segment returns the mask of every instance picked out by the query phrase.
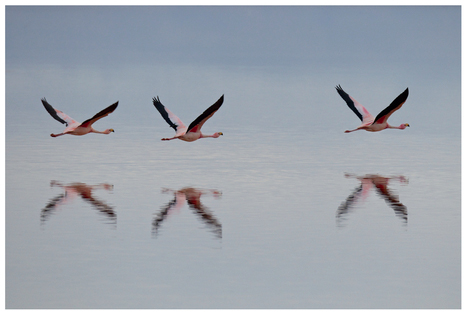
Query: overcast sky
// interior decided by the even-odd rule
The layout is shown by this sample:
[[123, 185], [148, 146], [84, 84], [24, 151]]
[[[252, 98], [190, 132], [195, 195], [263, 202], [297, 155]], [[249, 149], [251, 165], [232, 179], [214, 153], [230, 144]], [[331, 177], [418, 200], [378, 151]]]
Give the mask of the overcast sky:
[[[67, 93], [70, 100], [73, 90], [79, 96], [86, 90], [95, 99], [104, 94], [103, 102], [109, 104], [118, 98], [122, 103], [141, 97], [139, 102], [161, 93], [162, 100], [180, 103], [184, 100], [165, 100], [175, 93], [167, 87], [184, 91], [186, 99], [193, 97], [191, 91], [204, 91], [205, 106], [212, 104], [222, 93], [226, 93], [226, 103], [243, 103], [245, 99], [254, 105], [259, 100], [272, 105], [271, 93], [282, 93], [293, 103], [302, 103], [310, 97], [317, 105], [328, 101], [343, 106], [333, 87], [339, 83], [354, 97], [368, 108], [369, 102], [382, 102], [372, 110], [376, 114], [408, 86], [411, 91], [408, 108], [403, 109], [405, 118], [411, 118], [415, 112], [424, 113], [427, 106], [444, 120], [449, 116], [455, 126], [460, 123], [461, 51], [461, 9], [457, 6], [401, 6], [328, 6], [258, 7], [254, 6], [174, 7], [159, 6], [139, 7], [49, 7], [6, 6], [6, 38], [7, 110], [10, 103], [30, 105], [45, 95], [56, 103], [58, 93]], [[453, 108], [450, 114], [434, 107], [439, 101]], [[211, 69], [228, 69], [226, 74], [211, 75]], [[277, 108], [285, 99], [276, 99], [276, 116], [283, 115]], [[89, 85], [80, 87], [76, 83], [80, 74], [87, 79], [78, 81]], [[252, 71], [262, 71], [272, 74], [267, 78]], [[43, 70], [60, 69], [53, 76]], [[253, 86], [257, 92], [246, 91], [247, 86]], [[179, 81], [179, 75], [171, 75], [178, 71], [185, 81]], [[81, 74], [82, 69], [90, 69], [90, 74]], [[234, 78], [234, 70], [242, 73]], [[128, 89], [125, 94], [120, 93], [124, 87]], [[27, 90], [31, 98], [22, 93]], [[60, 84], [69, 87], [64, 91]], [[356, 125], [357, 121], [352, 120], [350, 125]], [[309, 110], [307, 104], [302, 110]]]
[[327, 64], [391, 62], [432, 63], [439, 67], [449, 65], [459, 57], [460, 15], [459, 7], [275, 7], [44, 7], [6, 7], [6, 55], [7, 63], [113, 63], [141, 61], [214, 63], [237, 65], [263, 65], [276, 63], [300, 66], [315, 62]]

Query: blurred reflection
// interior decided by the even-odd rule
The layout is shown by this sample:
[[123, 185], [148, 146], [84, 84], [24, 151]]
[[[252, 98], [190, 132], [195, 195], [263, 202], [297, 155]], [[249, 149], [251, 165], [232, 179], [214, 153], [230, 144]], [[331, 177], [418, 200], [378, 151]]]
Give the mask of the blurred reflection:
[[356, 204], [366, 199], [371, 189], [375, 188], [378, 195], [382, 197], [386, 202], [394, 211], [397, 216], [407, 225], [407, 207], [401, 203], [398, 196], [393, 194], [388, 188], [389, 181], [397, 181], [403, 184], [408, 184], [408, 179], [403, 176], [396, 176], [386, 177], [375, 174], [369, 174], [362, 176], [358, 176], [346, 173], [345, 178], [356, 178], [362, 183], [357, 187], [352, 194], [347, 197], [346, 201], [341, 204], [338, 209], [336, 214], [338, 226]]
[[63, 184], [57, 181], [52, 180], [50, 184], [51, 187], [60, 187], [64, 189], [63, 193], [51, 199], [49, 203], [41, 210], [41, 222], [43, 223], [49, 219], [51, 215], [55, 213], [57, 210], [61, 210], [61, 207], [66, 204], [72, 203], [77, 197], [81, 197], [84, 201], [88, 202], [97, 210], [107, 218], [111, 224], [116, 224], [116, 214], [111, 206], [96, 198], [92, 194], [93, 190], [102, 189], [109, 190], [113, 190], [113, 185], [107, 184], [89, 185], [82, 183]]
[[163, 189], [161, 193], [172, 193], [175, 197], [167, 205], [163, 206], [154, 219], [152, 225], [152, 231], [154, 235], [156, 235], [161, 224], [168, 216], [174, 212], [178, 212], [184, 205], [186, 201], [189, 206], [212, 231], [215, 236], [222, 239], [222, 226], [206, 206], [203, 205], [200, 200], [201, 196], [206, 195], [213, 195], [216, 199], [221, 197], [222, 195], [221, 191], [210, 189], [199, 189], [190, 187], [186, 187], [179, 190]]

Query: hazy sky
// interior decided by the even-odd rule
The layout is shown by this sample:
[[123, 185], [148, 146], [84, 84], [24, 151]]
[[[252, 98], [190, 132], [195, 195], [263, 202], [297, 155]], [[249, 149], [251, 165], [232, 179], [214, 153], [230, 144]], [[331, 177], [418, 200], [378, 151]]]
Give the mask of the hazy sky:
[[[224, 6], [169, 7], [165, 6], [131, 7], [49, 7], [6, 6], [6, 44], [7, 114], [10, 106], [38, 104], [33, 110], [41, 110], [39, 100], [44, 95], [53, 104], [67, 100], [85, 103], [84, 95], [100, 104], [109, 104], [119, 99], [122, 104], [130, 102], [150, 102], [152, 96], [159, 95], [166, 104], [181, 104], [196, 96], [203, 107], [211, 104], [223, 93], [227, 94], [225, 104], [234, 104], [227, 115], [235, 120], [244, 115], [233, 109], [248, 110], [250, 115], [265, 115], [274, 122], [286, 115], [288, 124], [304, 115], [316, 123], [321, 122], [320, 116], [333, 114], [332, 103], [342, 111], [340, 118], [350, 115], [349, 127], [357, 126], [356, 117], [345, 108], [334, 88], [338, 84], [376, 114], [406, 88], [411, 88], [408, 103], [402, 110], [405, 122], [437, 126], [440, 119], [460, 130], [461, 44], [461, 8], [457, 6], [293, 6], [288, 7]], [[302, 105], [293, 109], [301, 114], [290, 118], [281, 106]], [[267, 111], [275, 108], [275, 117]], [[372, 108], [370, 103], [379, 103]]]
[[315, 63], [338, 66], [348, 63], [352, 64], [385, 62], [433, 64], [437, 67], [450, 67], [460, 56], [460, 16], [460, 7], [298, 7], [142, 7], [6, 7], [6, 63], [84, 63], [113, 65], [123, 62], [165, 62], [210, 63], [251, 66], [258, 65], [289, 65], [304, 66]]

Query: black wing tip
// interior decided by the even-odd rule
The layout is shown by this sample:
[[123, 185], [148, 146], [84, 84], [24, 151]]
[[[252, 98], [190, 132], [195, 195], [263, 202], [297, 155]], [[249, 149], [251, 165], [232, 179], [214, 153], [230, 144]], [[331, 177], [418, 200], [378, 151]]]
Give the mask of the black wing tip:
[[47, 110], [48, 111], [50, 112], [50, 110], [56, 111], [55, 110], [48, 102], [44, 96], [41, 100], [41, 101], [43, 105]]
[[119, 103], [119, 101], [116, 101], [116, 102], [109, 106], [108, 106], [107, 110], [108, 109], [112, 111], [114, 111], [117, 107]]
[[348, 93], [347, 93], [342, 89], [341, 85], [337, 85], [336, 87], [335, 85], [335, 88], [340, 96], [346, 101], [351, 101], [351, 99], [349, 99], [349, 97]]
[[159, 97], [160, 96], [157, 96], [152, 98], [153, 102], [153, 103], [156, 107], [156, 104], [161, 104]]
[[409, 90], [407, 87], [397, 98], [397, 99], [404, 100], [404, 101], [408, 98], [409, 94]]
[[223, 104], [224, 100], [224, 94], [216, 101], [216, 103], [212, 105], [222, 106], [221, 105]]
[[335, 88], [340, 95], [341, 97], [342, 95], [343, 94], [348, 94], [342, 89], [341, 85], [337, 85], [336, 87], [335, 85]]
[[113, 109], [111, 110], [114, 111], [116, 109], [119, 103], [119, 101], [116, 101], [116, 102], [109, 106], [109, 108]]

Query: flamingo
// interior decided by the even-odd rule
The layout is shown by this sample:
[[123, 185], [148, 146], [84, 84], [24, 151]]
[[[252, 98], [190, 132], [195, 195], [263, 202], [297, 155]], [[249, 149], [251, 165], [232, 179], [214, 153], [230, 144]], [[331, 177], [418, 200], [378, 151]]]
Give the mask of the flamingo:
[[190, 124], [188, 128], [186, 126], [183, 122], [160, 102], [159, 97], [153, 97], [153, 103], [154, 105], [168, 124], [173, 128], [176, 132], [175, 136], [171, 138], [162, 138], [161, 140], [165, 141], [169, 140], [178, 139], [189, 142], [195, 141], [201, 138], [217, 138], [224, 134], [221, 132], [217, 132], [211, 135], [204, 135], [200, 130], [203, 125], [207, 120], [213, 116], [216, 111], [220, 108], [223, 103], [224, 95], [222, 95], [216, 102], [207, 109]]
[[104, 131], [98, 131], [93, 128], [92, 124], [113, 112], [118, 106], [118, 102], [111, 105], [98, 113], [91, 118], [86, 120], [81, 124], [59, 110], [55, 109], [49, 104], [45, 98], [41, 100], [45, 108], [52, 117], [61, 123], [67, 125], [63, 133], [57, 134], [51, 134], [51, 137], [56, 137], [68, 134], [80, 136], [85, 134], [92, 133], [109, 134], [115, 131], [112, 129], [107, 129]]
[[409, 93], [408, 88], [402, 93], [387, 107], [378, 114], [375, 118], [359, 103], [355, 99], [350, 96], [338, 85], [336, 89], [339, 94], [345, 101], [350, 109], [361, 119], [362, 123], [360, 126], [355, 129], [351, 130], [346, 130], [345, 133], [347, 133], [363, 129], [367, 131], [374, 132], [380, 131], [388, 128], [393, 129], [399, 129], [403, 130], [410, 125], [406, 123], [398, 126], [392, 126], [387, 123], [387, 119], [391, 116], [392, 113], [401, 108], [401, 107], [405, 102], [407, 98]]

